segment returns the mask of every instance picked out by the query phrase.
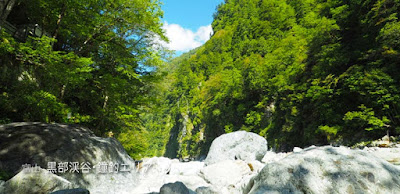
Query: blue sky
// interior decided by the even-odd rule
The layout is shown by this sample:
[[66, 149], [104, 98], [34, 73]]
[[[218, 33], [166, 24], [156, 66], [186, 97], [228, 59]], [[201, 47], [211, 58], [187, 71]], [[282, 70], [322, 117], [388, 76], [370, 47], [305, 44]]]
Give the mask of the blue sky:
[[222, 3], [224, 0], [159, 0], [163, 3], [162, 8], [164, 12], [164, 16], [163, 20], [164, 24], [164, 29], [168, 38], [170, 39], [170, 43], [165, 45], [172, 50], [175, 50], [177, 55], [181, 54], [202, 45], [208, 40], [212, 30], [211, 25], [213, 18], [212, 16], [218, 4]]

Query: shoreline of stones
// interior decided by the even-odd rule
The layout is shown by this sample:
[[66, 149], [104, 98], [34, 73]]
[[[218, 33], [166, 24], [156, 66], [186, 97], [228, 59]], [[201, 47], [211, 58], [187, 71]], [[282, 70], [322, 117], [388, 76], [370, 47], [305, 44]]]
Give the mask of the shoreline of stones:
[[[372, 143], [380, 147], [368, 147], [362, 146], [358, 148], [323, 146], [311, 146], [303, 149], [295, 147], [292, 152], [284, 153], [277, 153], [268, 150], [267, 142], [263, 137], [251, 132], [239, 131], [222, 135], [214, 140], [204, 161], [197, 161], [181, 162], [177, 159], [172, 159], [161, 157], [145, 158], [138, 164], [128, 156], [119, 143], [110, 138], [104, 138], [96, 137], [86, 129], [57, 124], [25, 123], [17, 123], [13, 125], [0, 125], [0, 138], [11, 141], [8, 137], [28, 137], [35, 136], [35, 141], [41, 140], [51, 142], [51, 136], [55, 134], [68, 136], [62, 140], [58, 140], [58, 147], [41, 155], [30, 156], [22, 150], [13, 150], [26, 154], [26, 158], [31, 157], [35, 158], [34, 162], [45, 162], [51, 156], [56, 158], [63, 154], [63, 158], [76, 157], [78, 153], [83, 154], [90, 151], [92, 158], [85, 155], [80, 156], [94, 162], [109, 159], [115, 162], [123, 161], [137, 167], [131, 173], [106, 175], [88, 174], [80, 176], [76, 175], [55, 175], [42, 168], [35, 174], [29, 173], [25, 170], [20, 171], [8, 181], [0, 181], [0, 193], [51, 193], [56, 194], [79, 193], [129, 193], [138, 194], [142, 193], [179, 194], [233, 194], [284, 193], [400, 193], [400, 145], [392, 142], [387, 142], [385, 137]], [[3, 158], [0, 162], [0, 166], [11, 163]], [[14, 134], [14, 127], [24, 127], [19, 132]], [[79, 142], [74, 145], [65, 146], [72, 142]], [[65, 151], [70, 151], [69, 155], [65, 155]], [[31, 146], [39, 146], [39, 142]], [[16, 143], [25, 143], [12, 141]]]

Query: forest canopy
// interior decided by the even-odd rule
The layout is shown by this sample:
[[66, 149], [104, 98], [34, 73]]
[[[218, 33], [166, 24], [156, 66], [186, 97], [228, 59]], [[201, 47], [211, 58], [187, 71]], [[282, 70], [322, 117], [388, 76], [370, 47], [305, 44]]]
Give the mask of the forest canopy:
[[[164, 50], [155, 43], [156, 38], [166, 40], [162, 30], [161, 18], [163, 14], [158, 0], [67, 0], [63, 1], [43, 0], [7, 0], [8, 5], [13, 5], [8, 14], [7, 20], [1, 22], [3, 27], [6, 23], [14, 26], [15, 30], [10, 32], [4, 26], [0, 33], [0, 61], [1, 65], [0, 88], [0, 122], [30, 121], [68, 123], [76, 123], [90, 127], [98, 135], [104, 135], [110, 132], [117, 134], [123, 133], [122, 139], [128, 135], [132, 139], [143, 134], [139, 114], [143, 106], [147, 105], [149, 90], [153, 82], [160, 76], [155, 72], [145, 71], [150, 67], [156, 67], [162, 63]], [[136, 144], [129, 147], [137, 153], [146, 144], [132, 140]], [[39, 36], [33, 32], [39, 30], [43, 32]]]
[[170, 61], [165, 54], [169, 52], [156, 43], [159, 38], [166, 40], [162, 30], [160, 2], [156, 0], [102, 0], [60, 1], [38, 0], [21, 1], [17, 0], [6, 21], [19, 27], [37, 23], [47, 35], [39, 37], [32, 36], [24, 41], [17, 40], [3, 29], [0, 33], [1, 84], [0, 89], [0, 122], [29, 121], [73, 123], [88, 126], [99, 135], [105, 136], [110, 132], [114, 133], [133, 157], [138, 158], [146, 156], [197, 157], [206, 154], [211, 143], [219, 135], [240, 130], [250, 131], [265, 137], [271, 147], [277, 150], [289, 150], [295, 146], [334, 144], [352, 145], [358, 142], [380, 138], [386, 134], [400, 134], [400, 64], [400, 23], [399, 18], [400, 4], [399, 0], [227, 0], [217, 7], [212, 25], [214, 33], [209, 41], [202, 46]]

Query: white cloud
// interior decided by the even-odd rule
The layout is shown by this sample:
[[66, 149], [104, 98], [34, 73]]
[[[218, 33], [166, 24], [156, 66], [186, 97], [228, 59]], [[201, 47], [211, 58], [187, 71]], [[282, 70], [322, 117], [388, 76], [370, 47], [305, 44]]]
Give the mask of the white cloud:
[[211, 34], [213, 33], [211, 25], [205, 26], [200, 27], [196, 32], [191, 31], [193, 30], [183, 28], [183, 27], [177, 24], [168, 24], [166, 21], [163, 26], [163, 30], [164, 29], [169, 40], [169, 43], [162, 43], [163, 45], [172, 50], [185, 52], [198, 47], [205, 43], [209, 39]]

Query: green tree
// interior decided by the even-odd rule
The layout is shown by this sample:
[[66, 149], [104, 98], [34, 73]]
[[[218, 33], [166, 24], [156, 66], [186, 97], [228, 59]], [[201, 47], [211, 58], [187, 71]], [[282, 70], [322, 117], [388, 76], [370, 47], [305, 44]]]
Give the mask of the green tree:
[[156, 0], [82, 0], [78, 1], [66, 0], [59, 1], [41, 0], [17, 0], [8, 18], [9, 22], [16, 25], [29, 24], [38, 24], [47, 34], [41, 38], [29, 37], [26, 42], [18, 42], [5, 32], [1, 32], [0, 42], [1, 62], [1, 80], [3, 84], [0, 87], [0, 121], [4, 122], [21, 121], [29, 121], [77, 123], [91, 127], [97, 135], [105, 136], [110, 131], [114, 131], [133, 156], [144, 155], [146, 146], [142, 147], [138, 144], [132, 145], [132, 142], [145, 142], [146, 135], [141, 134], [143, 127], [139, 114], [143, 108], [149, 104], [149, 94], [152, 83], [156, 81], [160, 75], [155, 72], [142, 71], [142, 69], [156, 68], [163, 63], [164, 49], [155, 43], [156, 38], [166, 40], [162, 30], [160, 2]]

